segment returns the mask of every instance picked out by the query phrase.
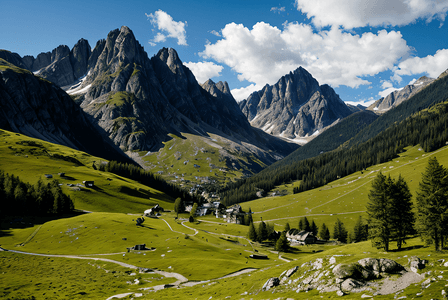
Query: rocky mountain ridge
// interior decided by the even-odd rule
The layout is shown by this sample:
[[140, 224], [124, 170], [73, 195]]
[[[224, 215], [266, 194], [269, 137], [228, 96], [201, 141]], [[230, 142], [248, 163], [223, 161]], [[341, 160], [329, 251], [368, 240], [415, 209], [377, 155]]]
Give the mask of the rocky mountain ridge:
[[371, 110], [378, 114], [381, 114], [386, 112], [392, 108], [397, 106], [403, 102], [407, 100], [428, 85], [432, 83], [435, 79], [424, 76], [418, 79], [417, 81], [391, 93], [385, 97], [379, 99], [366, 109]]
[[54, 143], [66, 145], [72, 148], [88, 152], [94, 155], [103, 157], [107, 159], [127, 160], [124, 154], [117, 148], [102, 134], [100, 129], [89, 121], [89, 117], [73, 101], [65, 92], [52, 83], [34, 75], [30, 72], [20, 68], [0, 59], [0, 128], [20, 133]]
[[259, 128], [270, 134], [293, 140], [301, 140], [301, 138], [317, 134], [326, 127], [353, 113], [334, 91], [331, 87], [325, 84], [321, 85], [304, 68], [300, 67], [284, 76], [274, 85], [267, 85], [260, 91], [252, 93], [247, 99], [242, 101], [239, 105], [241, 110], [250, 122], [252, 126]]
[[253, 156], [269, 164], [293, 151], [297, 146], [278, 138], [273, 137], [251, 126], [239, 109], [238, 105], [230, 93], [227, 83], [209, 81], [200, 87], [192, 73], [182, 62], [174, 49], [162, 49], [150, 59], [128, 26], [124, 26], [110, 32], [105, 40], [99, 40], [92, 51], [87, 41], [81, 39], [72, 50], [65, 46], [61, 46], [50, 52], [38, 55], [36, 59], [9, 54], [10, 59], [14, 59], [38, 75], [63, 87], [90, 117], [92, 123], [97, 124], [114, 143], [124, 151], [156, 151], [165, 145], [162, 143], [170, 139], [169, 133], [180, 137], [182, 132], [200, 135], [206, 137], [210, 133], [217, 134], [237, 143], [243, 143], [250, 147], [241, 147], [244, 156]]

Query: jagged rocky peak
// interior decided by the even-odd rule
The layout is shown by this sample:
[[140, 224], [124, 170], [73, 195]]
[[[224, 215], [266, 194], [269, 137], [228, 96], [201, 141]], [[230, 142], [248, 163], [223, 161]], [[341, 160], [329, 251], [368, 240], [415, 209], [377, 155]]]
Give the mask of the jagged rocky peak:
[[77, 79], [87, 74], [88, 63], [91, 53], [91, 48], [87, 40], [81, 38], [75, 45], [71, 51], [70, 56], [70, 60], [73, 67], [74, 78]]
[[252, 125], [261, 129], [268, 133], [279, 136], [291, 139], [300, 138], [300, 142], [304, 142], [302, 138], [310, 135], [317, 134], [323, 129], [333, 124], [337, 121], [351, 114], [350, 110], [330, 86], [325, 84], [320, 86], [318, 82], [308, 71], [301, 67], [279, 79], [275, 85], [267, 85], [260, 91], [252, 93], [248, 98], [239, 103], [240, 108]]

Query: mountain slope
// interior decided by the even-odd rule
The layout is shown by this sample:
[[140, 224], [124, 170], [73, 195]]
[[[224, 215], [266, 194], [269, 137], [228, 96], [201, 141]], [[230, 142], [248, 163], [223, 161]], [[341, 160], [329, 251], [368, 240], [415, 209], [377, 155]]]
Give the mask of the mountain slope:
[[124, 26], [110, 32], [105, 40], [99, 40], [91, 52], [87, 41], [81, 39], [72, 50], [65, 46], [61, 46], [50, 52], [40, 55], [35, 59], [28, 57], [22, 58], [22, 63], [32, 70], [39, 67], [38, 74], [46, 79], [57, 81], [71, 95], [74, 100], [121, 150], [125, 151], [143, 166], [144, 162], [135, 154], [159, 151], [173, 136], [182, 137], [183, 133], [197, 136], [209, 143], [213, 142], [211, 136], [221, 137], [224, 142], [220, 145], [219, 158], [225, 160], [227, 165], [238, 167], [244, 163], [247, 168], [246, 173], [253, 173], [294, 151], [298, 146], [270, 135], [250, 125], [230, 93], [227, 83], [208, 81], [202, 86], [198, 84], [192, 73], [182, 62], [174, 49], [162, 49], [150, 59], [129, 28]]
[[262, 129], [266, 132], [277, 136], [281, 136], [290, 139], [297, 139], [319, 133], [321, 130], [339, 120], [346, 117], [352, 113], [351, 111], [329, 85], [320, 85], [304, 68], [300, 67], [298, 69], [284, 76], [273, 86], [267, 85], [260, 91], [251, 94], [248, 99], [240, 103], [240, 107], [252, 126]]
[[375, 112], [376, 113], [381, 114], [385, 112], [407, 100], [411, 97], [417, 93], [422, 89], [433, 82], [435, 80], [424, 76], [420, 78], [414, 83], [407, 85], [403, 88], [395, 91], [384, 97], [378, 100], [368, 107], [367, 109]]
[[127, 159], [124, 154], [103, 138], [98, 129], [88, 120], [88, 116], [81, 110], [65, 92], [53, 84], [34, 75], [30, 72], [13, 65], [0, 58], [0, 128], [13, 131], [54, 143], [64, 145], [110, 159], [123, 160]]

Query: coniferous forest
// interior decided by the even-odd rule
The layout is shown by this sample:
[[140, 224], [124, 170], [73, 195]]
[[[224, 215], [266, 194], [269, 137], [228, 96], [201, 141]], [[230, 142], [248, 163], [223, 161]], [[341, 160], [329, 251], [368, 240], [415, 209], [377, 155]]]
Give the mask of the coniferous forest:
[[68, 213], [74, 210], [74, 205], [70, 197], [64, 194], [57, 180], [53, 180], [47, 184], [43, 180], [39, 180], [35, 186], [21, 181], [19, 177], [5, 173], [0, 170], [0, 215], [55, 215]]

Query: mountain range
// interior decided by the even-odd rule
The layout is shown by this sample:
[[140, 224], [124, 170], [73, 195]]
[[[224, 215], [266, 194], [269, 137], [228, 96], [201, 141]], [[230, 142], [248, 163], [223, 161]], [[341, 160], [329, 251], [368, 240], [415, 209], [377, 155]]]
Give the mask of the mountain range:
[[[274, 162], [296, 149], [298, 145], [270, 135], [251, 126], [239, 108], [226, 82], [215, 83], [210, 80], [200, 86], [193, 74], [182, 62], [174, 49], [163, 48], [150, 59], [128, 26], [124, 26], [110, 32], [106, 39], [98, 41], [92, 51], [88, 42], [82, 38], [71, 50], [66, 46], [59, 46], [51, 52], [41, 53], [35, 58], [28, 56], [22, 57], [4, 50], [0, 51], [0, 57], [15, 65], [17, 77], [37, 75], [33, 80], [50, 84], [50, 88], [72, 105], [72, 110], [85, 112], [90, 128], [97, 129], [122, 151], [129, 153], [137, 151], [156, 151], [164, 146], [164, 142], [172, 138], [168, 134], [180, 136], [185, 132], [207, 138], [211, 132], [242, 146], [237, 148], [245, 156], [253, 156], [266, 164]], [[65, 134], [66, 139], [50, 139], [45, 126], [40, 127], [39, 135], [29, 128], [42, 121], [42, 116], [38, 115], [27, 125], [27, 129], [16, 126], [14, 130], [37, 137], [71, 146], [77, 145]], [[35, 88], [17, 84], [14, 88], [30, 99]], [[58, 118], [71, 122], [73, 116], [67, 111], [61, 110]], [[2, 106], [3, 114], [8, 122], [12, 123], [13, 114]], [[47, 104], [41, 103], [33, 110], [40, 109]], [[21, 103], [11, 110], [20, 110]], [[49, 102], [61, 100], [45, 98]], [[235, 151], [233, 147], [223, 151]], [[23, 72], [19, 67], [32, 72]], [[65, 126], [69, 131], [71, 126]]]

